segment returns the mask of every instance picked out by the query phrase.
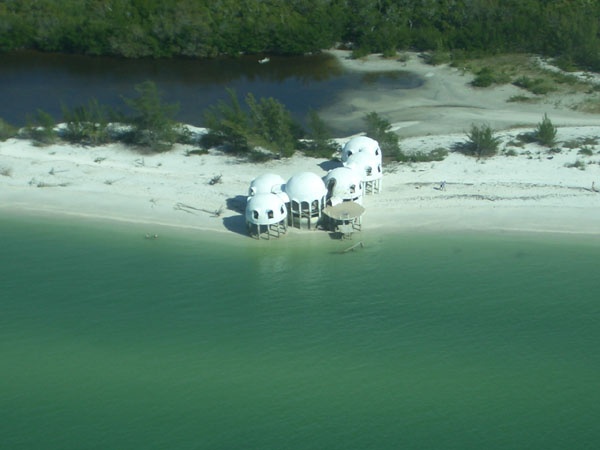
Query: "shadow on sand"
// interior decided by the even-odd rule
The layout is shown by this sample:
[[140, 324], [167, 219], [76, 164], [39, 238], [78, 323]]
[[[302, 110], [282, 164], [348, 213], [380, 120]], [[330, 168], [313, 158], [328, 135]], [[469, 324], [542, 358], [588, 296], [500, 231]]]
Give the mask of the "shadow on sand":
[[226, 199], [226, 205], [227, 209], [244, 215], [247, 201], [247, 196], [238, 195], [234, 197]]
[[232, 232], [246, 236], [248, 235], [246, 228], [245, 216], [241, 215], [234, 215], [236, 216], [224, 217], [223, 220], [223, 224], [227, 230]]
[[325, 161], [318, 164], [318, 166], [322, 169], [327, 172], [336, 168], [344, 166], [343, 165], [341, 161], [333, 160], [328, 160], [330, 161]]

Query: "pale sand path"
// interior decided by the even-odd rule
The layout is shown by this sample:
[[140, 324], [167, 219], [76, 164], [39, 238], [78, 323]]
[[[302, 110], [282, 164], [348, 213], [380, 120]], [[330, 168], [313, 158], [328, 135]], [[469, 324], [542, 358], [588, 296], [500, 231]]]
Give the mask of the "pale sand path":
[[[213, 151], [204, 156], [185, 156], [186, 146], [177, 146], [169, 153], [143, 156], [120, 145], [89, 148], [61, 145], [39, 148], [26, 141], [12, 139], [0, 144], [0, 181], [0, 215], [10, 211], [61, 214], [146, 224], [149, 232], [157, 225], [224, 232], [234, 239], [245, 239], [243, 211], [248, 187], [253, 178], [265, 172], [274, 172], [286, 179], [298, 172], [307, 170], [323, 176], [335, 163], [298, 156], [289, 159], [259, 164], [246, 163]], [[432, 231], [455, 230], [517, 230], [600, 234], [600, 193], [591, 192], [592, 182], [600, 189], [600, 145], [592, 145], [594, 156], [578, 155], [578, 149], [564, 149], [556, 155], [535, 144], [516, 149], [518, 156], [500, 156], [480, 161], [454, 153], [442, 162], [384, 166], [383, 194], [365, 198], [366, 211], [364, 222], [366, 230]], [[358, 114], [374, 110], [381, 112], [396, 109], [407, 118], [397, 124], [402, 137], [401, 146], [407, 152], [447, 148], [465, 140], [464, 132], [473, 117], [486, 118], [496, 117], [501, 124], [538, 123], [543, 112], [538, 105], [505, 104], [502, 100], [508, 93], [502, 88], [475, 91], [466, 84], [466, 78], [448, 68], [424, 66], [414, 60], [405, 69], [435, 73], [423, 87], [413, 92], [402, 92], [411, 102], [410, 114], [385, 97]], [[576, 114], [566, 109], [558, 109], [551, 116], [554, 122], [586, 126], [563, 127], [559, 130], [558, 141], [569, 141], [579, 137], [600, 137], [600, 124], [597, 116]], [[345, 62], [379, 70], [385, 61]], [[503, 147], [523, 129], [500, 132]], [[585, 163], [585, 170], [565, 167], [579, 159]], [[460, 107], [438, 106], [458, 99], [465, 104]], [[223, 182], [212, 186], [208, 183], [212, 177], [221, 174]], [[310, 232], [293, 230], [291, 239]], [[436, 189], [443, 180], [448, 183], [445, 192]], [[222, 215], [215, 218], [212, 212], [223, 207]]]
[[469, 130], [472, 124], [488, 123], [495, 130], [526, 126], [534, 126], [541, 121], [543, 114], [547, 112], [556, 126], [599, 125], [598, 117], [568, 109], [571, 104], [581, 101], [581, 95], [559, 96], [550, 95], [540, 104], [505, 102], [511, 97], [517, 95], [531, 95], [526, 91], [510, 84], [489, 88], [473, 88], [469, 83], [474, 79], [473, 75], [445, 65], [435, 66], [426, 64], [415, 54], [410, 54], [409, 60], [404, 63], [394, 59], [384, 59], [378, 55], [371, 55], [363, 59], [353, 60], [349, 58], [350, 51], [330, 50], [348, 69], [367, 72], [388, 71], [408, 71], [420, 75], [424, 81], [423, 85], [414, 89], [389, 89], [376, 93], [357, 90], [346, 91], [339, 101], [320, 112], [324, 120], [337, 128], [360, 130], [364, 128], [363, 115], [374, 110], [396, 126], [401, 137], [462, 132]]

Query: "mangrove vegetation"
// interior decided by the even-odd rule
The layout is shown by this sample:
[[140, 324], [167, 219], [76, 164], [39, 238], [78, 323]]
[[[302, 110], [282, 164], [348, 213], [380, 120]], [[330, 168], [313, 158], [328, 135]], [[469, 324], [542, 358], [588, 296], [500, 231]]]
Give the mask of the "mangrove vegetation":
[[533, 52], [559, 58], [563, 67], [577, 66], [600, 71], [600, 2], [587, 0], [280, 0], [276, 1], [254, 0], [176, 0], [169, 2], [161, 0], [5, 0], [0, 3], [0, 51], [23, 49], [96, 55], [112, 55], [130, 58], [149, 57], [214, 57], [220, 55], [259, 54], [263, 53], [286, 55], [314, 52], [340, 43], [353, 49], [354, 57], [376, 52], [392, 56], [399, 48], [433, 52], [433, 59], [439, 61], [444, 53], [465, 55], [492, 54], [503, 52]]

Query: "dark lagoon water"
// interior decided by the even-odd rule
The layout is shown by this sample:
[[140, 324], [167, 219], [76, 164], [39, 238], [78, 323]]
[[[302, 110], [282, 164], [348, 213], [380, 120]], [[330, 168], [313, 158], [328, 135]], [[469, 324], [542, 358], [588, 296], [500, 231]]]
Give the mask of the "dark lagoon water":
[[[317, 110], [334, 102], [344, 90], [360, 88], [364, 90], [408, 89], [420, 86], [423, 81], [415, 75], [403, 72], [390, 72], [363, 74], [344, 70], [333, 57], [324, 54], [296, 57], [273, 57], [267, 64], [259, 64], [257, 57], [245, 57], [204, 60], [184, 59], [145, 59], [133, 60], [103, 57], [16, 52], [0, 54], [0, 117], [16, 125], [25, 125], [26, 117], [38, 108], [50, 113], [59, 121], [62, 117], [61, 104], [74, 106], [87, 103], [94, 96], [100, 103], [123, 108], [122, 96], [131, 97], [136, 95], [134, 86], [147, 80], [154, 81], [163, 93], [165, 102], [181, 104], [177, 120], [194, 125], [202, 125], [202, 114], [205, 109], [221, 100], [228, 100], [227, 88], [234, 88], [241, 100], [250, 92], [257, 97], [273, 97], [286, 105], [296, 119], [303, 122], [310, 108]], [[347, 134], [353, 130], [341, 129], [336, 131]]]
[[362, 234], [363, 251], [337, 255], [344, 243], [295, 234], [279, 241], [263, 242], [227, 235], [162, 232], [159, 240], [145, 240], [139, 227], [44, 218], [0, 216], [0, 436], [6, 449], [374, 449], [422, 448], [467, 449], [593, 449], [600, 441], [600, 313], [598, 265], [600, 250], [599, 238], [546, 235], [480, 234]]

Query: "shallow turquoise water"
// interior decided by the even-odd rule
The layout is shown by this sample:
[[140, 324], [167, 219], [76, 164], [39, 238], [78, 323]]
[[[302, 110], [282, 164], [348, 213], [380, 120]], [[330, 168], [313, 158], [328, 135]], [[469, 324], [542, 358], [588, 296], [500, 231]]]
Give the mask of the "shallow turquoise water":
[[25, 217], [0, 219], [0, 436], [6, 449], [214, 449], [595, 448], [600, 440], [600, 315], [600, 239], [580, 236], [485, 234], [364, 234], [365, 249], [342, 255], [334, 253], [348, 244], [297, 235], [275, 242], [262, 242], [222, 236], [162, 233], [158, 240], [144, 240], [142, 230], [134, 227]]

